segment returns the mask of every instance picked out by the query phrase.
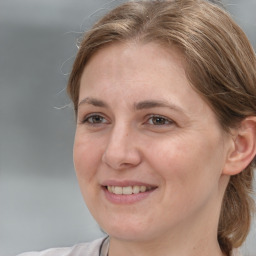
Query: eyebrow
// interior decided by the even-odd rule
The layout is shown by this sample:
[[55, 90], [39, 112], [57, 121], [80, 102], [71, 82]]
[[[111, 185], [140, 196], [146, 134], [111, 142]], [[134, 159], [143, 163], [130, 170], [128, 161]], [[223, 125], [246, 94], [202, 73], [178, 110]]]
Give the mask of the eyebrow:
[[[154, 108], [161, 107], [168, 108], [181, 113], [184, 113], [184, 110], [180, 107], [170, 102], [165, 101], [153, 100], [146, 100], [136, 103], [134, 103], [134, 109], [137, 110], [149, 109]], [[101, 100], [94, 98], [90, 97], [86, 97], [88, 98], [85, 98], [79, 102], [78, 106], [85, 104], [93, 105], [93, 106], [105, 108], [109, 108], [109, 105], [105, 102]]]
[[140, 102], [134, 104], [135, 111], [136, 110], [140, 110], [153, 108], [162, 107], [171, 109], [181, 113], [184, 113], [184, 110], [180, 107], [170, 102], [163, 101], [151, 100], [148, 100]]
[[85, 98], [79, 102], [78, 106], [85, 104], [94, 105], [92, 106], [101, 107], [109, 108], [108, 104], [101, 100], [94, 98], [88, 97], [86, 98]]

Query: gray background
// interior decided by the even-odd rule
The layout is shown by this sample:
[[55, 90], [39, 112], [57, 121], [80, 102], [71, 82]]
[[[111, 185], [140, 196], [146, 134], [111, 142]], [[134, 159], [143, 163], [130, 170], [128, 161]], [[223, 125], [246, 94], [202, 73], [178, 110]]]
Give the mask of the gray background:
[[[79, 242], [88, 241], [103, 235], [85, 207], [76, 181], [72, 163], [72, 146], [75, 127], [73, 113], [65, 92], [65, 87], [76, 50], [76, 41], [84, 30], [88, 29], [93, 22], [107, 10], [121, 1], [85, 0], [0, 0], [0, 140], [0, 256], [11, 256], [23, 251], [34, 250], [39, 250], [50, 247], [69, 246]], [[232, 0], [224, 2], [236, 20], [244, 29], [256, 49], [256, 0]], [[245, 255], [256, 256], [256, 231], [255, 225], [244, 248]]]

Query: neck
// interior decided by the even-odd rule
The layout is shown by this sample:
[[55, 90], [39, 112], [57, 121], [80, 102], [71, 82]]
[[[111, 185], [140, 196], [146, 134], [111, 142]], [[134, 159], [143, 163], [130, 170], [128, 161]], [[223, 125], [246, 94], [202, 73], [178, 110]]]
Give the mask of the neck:
[[109, 256], [120, 256], [118, 255], [127, 256], [138, 256], [136, 255], [145, 256], [155, 256], [159, 255], [164, 256], [206, 256], [204, 255], [213, 256], [225, 256], [221, 251], [217, 241], [214, 243], [209, 243], [209, 239], [205, 238], [200, 241], [197, 241], [197, 243], [191, 243], [191, 238], [185, 237], [182, 243], [177, 243], [175, 238], [173, 241], [167, 240], [156, 241], [158, 240], [148, 241], [124, 241], [113, 238], [110, 238]]

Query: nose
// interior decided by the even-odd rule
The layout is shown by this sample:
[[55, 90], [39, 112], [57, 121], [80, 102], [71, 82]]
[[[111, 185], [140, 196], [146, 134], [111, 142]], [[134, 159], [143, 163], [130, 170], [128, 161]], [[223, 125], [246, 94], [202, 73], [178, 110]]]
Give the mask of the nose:
[[137, 166], [141, 161], [141, 157], [139, 149], [137, 143], [135, 134], [130, 130], [123, 125], [122, 127], [117, 127], [111, 131], [108, 142], [106, 148], [102, 157], [102, 161], [107, 165], [112, 168], [116, 170], [131, 168]]

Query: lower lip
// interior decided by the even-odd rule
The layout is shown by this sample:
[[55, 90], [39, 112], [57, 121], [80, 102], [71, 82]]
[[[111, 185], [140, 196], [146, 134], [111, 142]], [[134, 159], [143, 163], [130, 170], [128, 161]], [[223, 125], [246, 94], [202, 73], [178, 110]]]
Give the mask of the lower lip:
[[155, 190], [155, 189], [149, 191], [143, 192], [137, 194], [123, 195], [119, 195], [112, 193], [109, 192], [106, 187], [103, 187], [103, 190], [106, 197], [109, 202], [116, 204], [132, 204], [143, 200], [149, 197]]

